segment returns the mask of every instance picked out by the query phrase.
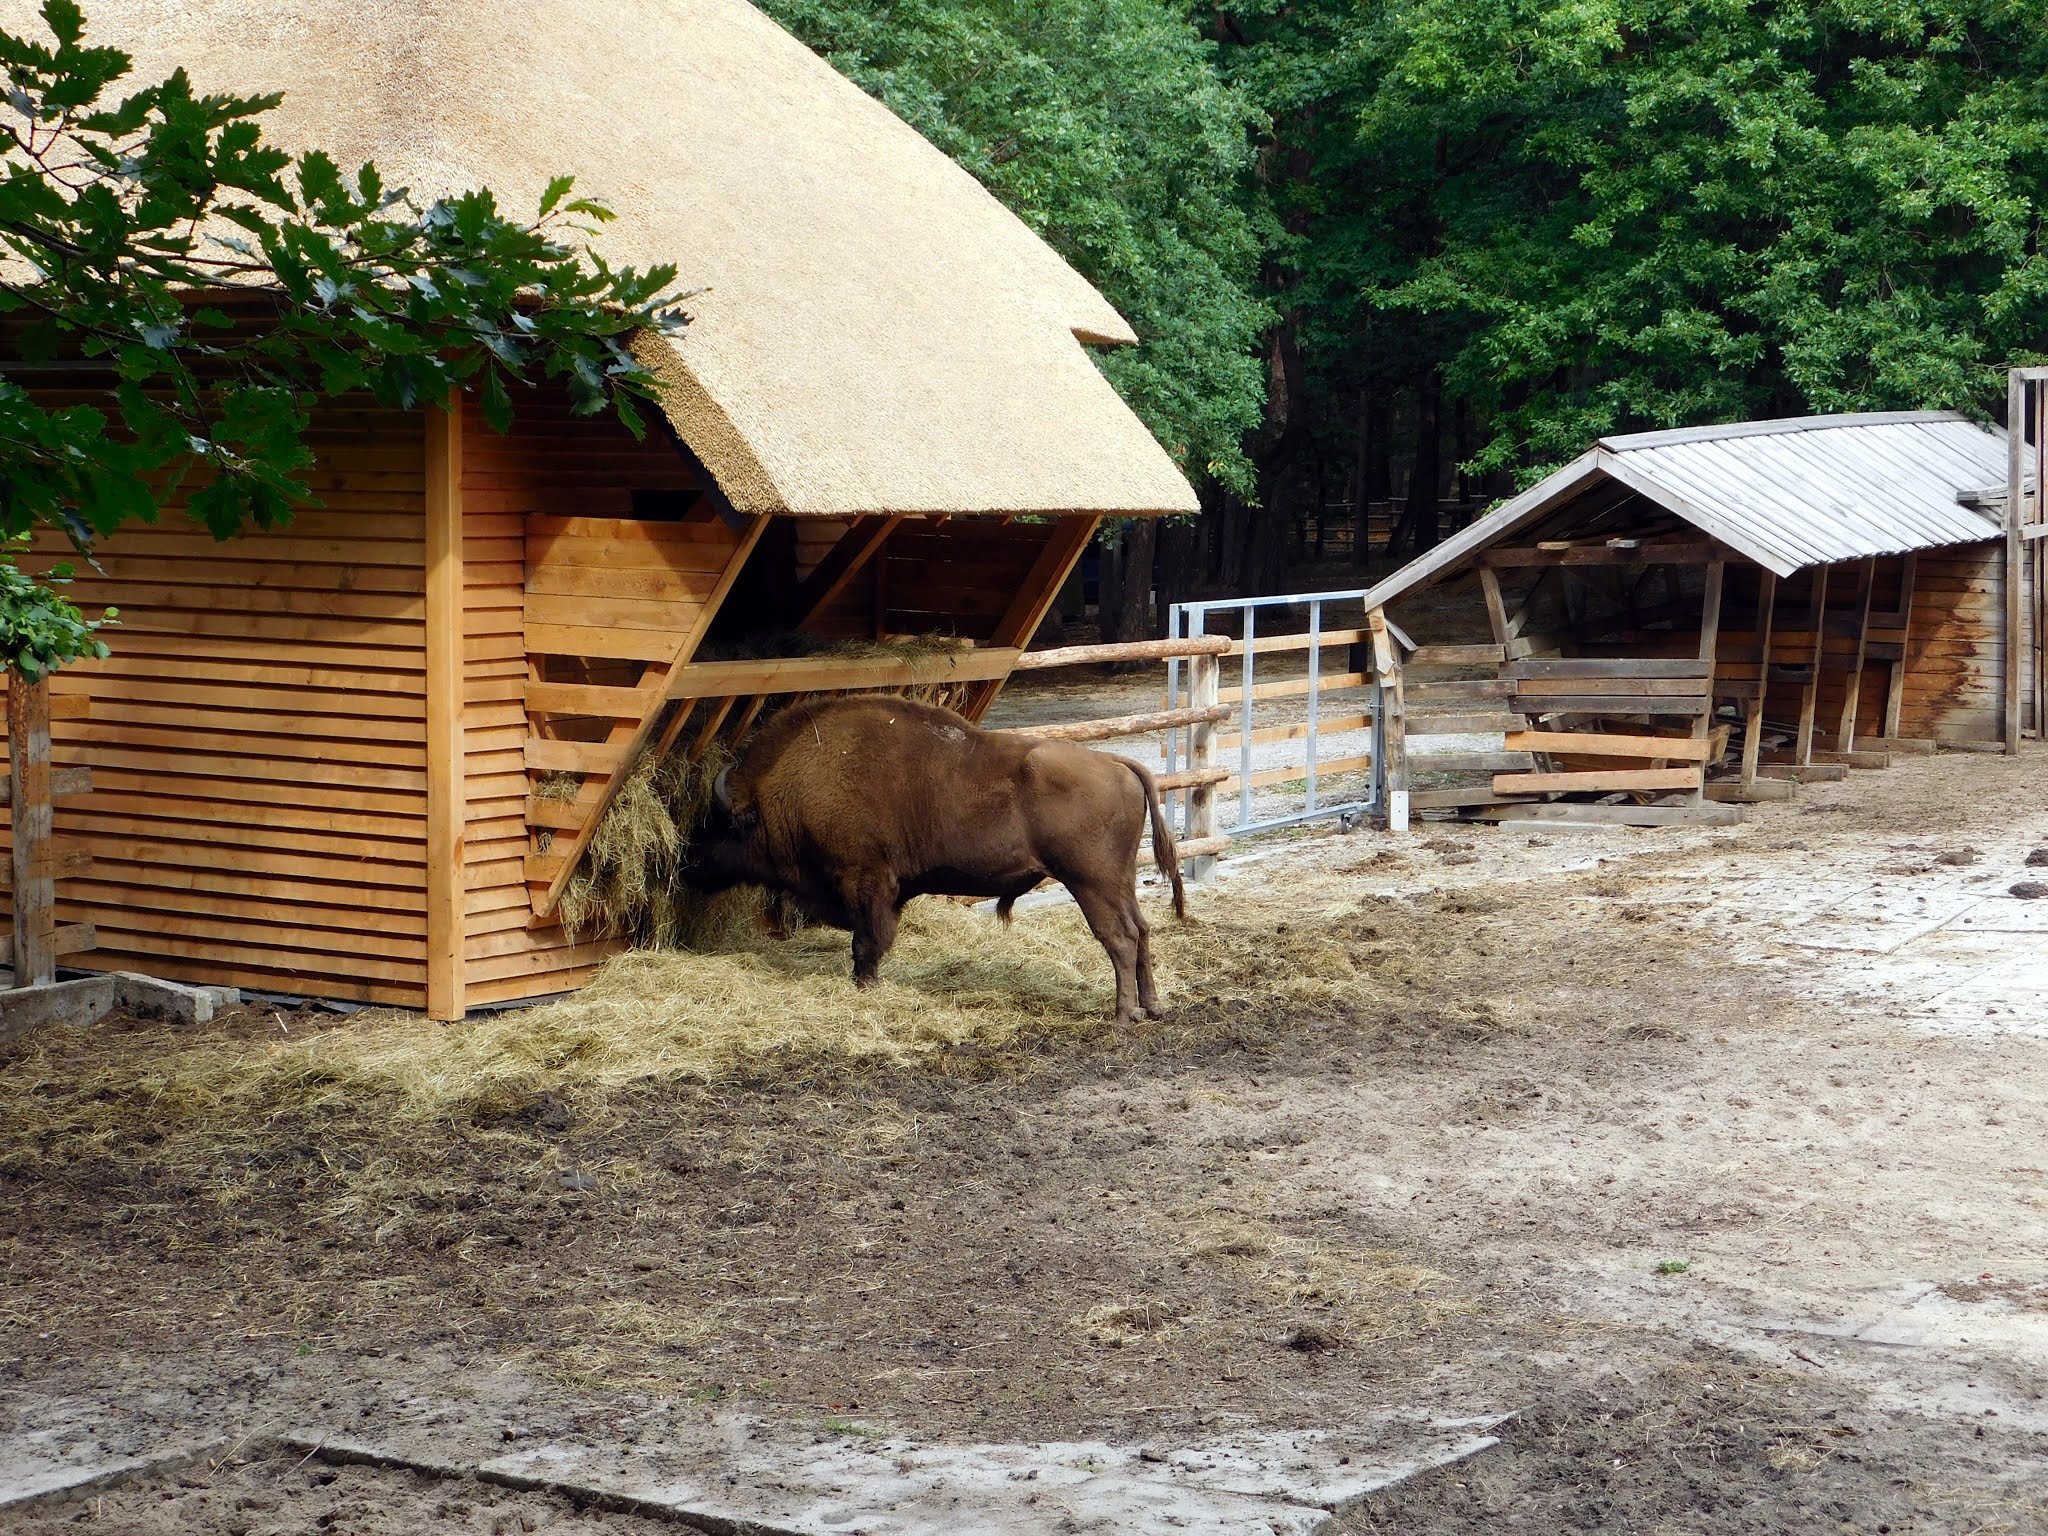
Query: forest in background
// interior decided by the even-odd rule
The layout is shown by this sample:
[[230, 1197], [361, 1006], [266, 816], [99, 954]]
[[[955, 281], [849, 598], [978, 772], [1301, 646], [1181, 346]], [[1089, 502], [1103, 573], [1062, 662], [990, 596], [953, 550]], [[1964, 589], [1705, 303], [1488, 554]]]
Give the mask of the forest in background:
[[1106, 373], [1201, 489], [1203, 517], [1112, 530], [1101, 564], [1104, 630], [1125, 637], [1156, 627], [1164, 605], [1199, 590], [1286, 591], [1292, 568], [1335, 556], [1380, 569], [1436, 542], [1451, 524], [1614, 432], [1813, 412], [1947, 407], [1995, 417], [2008, 363], [2041, 361], [2048, 346], [2048, 276], [2039, 253], [2048, 146], [2048, 35], [2036, 8], [2002, 0], [1264, 0], [1201, 6], [1149, 0], [763, 0], [770, 13], [969, 169], [1102, 290], [1132, 322], [1144, 345], [1099, 359]]

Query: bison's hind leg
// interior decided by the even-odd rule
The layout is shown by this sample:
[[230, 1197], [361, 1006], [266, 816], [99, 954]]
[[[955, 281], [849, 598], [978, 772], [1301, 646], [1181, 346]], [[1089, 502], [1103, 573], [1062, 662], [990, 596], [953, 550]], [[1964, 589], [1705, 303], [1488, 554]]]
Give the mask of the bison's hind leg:
[[1136, 977], [1139, 1005], [1148, 1016], [1157, 1019], [1164, 1013], [1157, 992], [1152, 967], [1149, 927], [1133, 894], [1128, 900], [1127, 922], [1136, 930]]
[[1091, 930], [1109, 956], [1115, 973], [1116, 997], [1115, 1023], [1125, 1024], [1135, 1023], [1139, 989], [1139, 958], [1142, 952], [1143, 931], [1132, 924], [1135, 902], [1114, 892], [1106, 893], [1091, 885], [1070, 888]]

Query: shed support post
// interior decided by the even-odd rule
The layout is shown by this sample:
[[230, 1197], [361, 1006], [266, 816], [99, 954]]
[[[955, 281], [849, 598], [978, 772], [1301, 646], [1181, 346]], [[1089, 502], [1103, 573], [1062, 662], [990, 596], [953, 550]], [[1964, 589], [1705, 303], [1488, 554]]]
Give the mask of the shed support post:
[[14, 983], [17, 987], [47, 985], [55, 979], [55, 888], [45, 854], [53, 835], [49, 690], [47, 678], [31, 684], [16, 666], [7, 671], [7, 709], [10, 767], [11, 838]]
[[1366, 615], [1372, 643], [1375, 670], [1379, 681], [1378, 706], [1384, 722], [1377, 738], [1384, 751], [1385, 765], [1380, 777], [1385, 787], [1387, 831], [1406, 832], [1409, 827], [1409, 785], [1405, 749], [1405, 704], [1401, 666], [1383, 610], [1376, 607]]
[[[1706, 699], [1704, 712], [1695, 720], [1692, 733], [1693, 740], [1710, 740], [1714, 729], [1715, 711], [1714, 685], [1726, 566], [1725, 560], [1716, 558], [1708, 562], [1705, 573], [1702, 619], [1698, 658], [1707, 668], [1702, 688]], [[1714, 765], [1702, 760], [1699, 771], [1702, 785], [1691, 796], [1692, 803], [1704, 803], [1704, 782], [1708, 769]]]
[[1836, 748], [1844, 753], [1853, 749], [1862, 676], [1864, 668], [1875, 582], [1876, 558], [1865, 559], [1861, 573], [1859, 598], [1855, 606], [1856, 621], [1855, 644], [1845, 681], [1845, 694], [1836, 733]]
[[2008, 460], [2006, 511], [2006, 554], [2004, 574], [2003, 739], [2007, 754], [2018, 753], [2021, 727], [2021, 688], [2022, 584], [2025, 565], [2022, 532], [2024, 505], [2028, 410], [2028, 383], [2022, 370], [2011, 369], [2008, 376], [2007, 428]]
[[1826, 603], [1830, 566], [1824, 564], [1814, 568], [1811, 608], [1811, 643], [1808, 675], [1802, 691], [1801, 711], [1796, 744], [1796, 762], [1802, 766], [1810, 766], [1823, 655]]
[[463, 586], [461, 463], [464, 399], [460, 390], [451, 391], [447, 409], [426, 412], [425, 513], [425, 618], [427, 796], [427, 999], [430, 1018], [459, 1021], [465, 1014], [466, 948], [464, 854], [466, 810], [463, 721], [465, 612]]
[[1918, 554], [1910, 551], [1904, 556], [1901, 577], [1901, 594], [1897, 612], [1899, 641], [1899, 654], [1891, 664], [1882, 733], [1887, 740], [1900, 736], [1903, 697], [1911, 638], [1911, 627]]
[[1755, 784], [1759, 759], [1764, 702], [1768, 687], [1775, 603], [1778, 577], [1773, 570], [1761, 569], [1757, 619], [1758, 657], [1755, 688], [1747, 703], [1740, 781], [1746, 787]]

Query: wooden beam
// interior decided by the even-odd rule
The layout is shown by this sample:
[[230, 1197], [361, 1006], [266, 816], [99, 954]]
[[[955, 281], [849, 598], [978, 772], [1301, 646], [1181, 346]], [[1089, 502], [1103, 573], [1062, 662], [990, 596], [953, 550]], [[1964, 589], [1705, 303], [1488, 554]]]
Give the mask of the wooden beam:
[[684, 667], [666, 688], [669, 698], [692, 699], [910, 687], [1005, 678], [1014, 667], [1018, 653], [1008, 648], [986, 648], [916, 657], [821, 656], [702, 662]]
[[1505, 676], [1520, 680], [1631, 679], [1689, 680], [1694, 686], [1689, 689], [1675, 689], [1670, 691], [1699, 691], [1698, 683], [1712, 675], [1712, 661], [1684, 658], [1606, 659], [1594, 658], [1544, 659], [1517, 660], [1507, 668]]
[[1219, 703], [1208, 707], [1175, 709], [1150, 713], [1050, 725], [1012, 728], [1004, 733], [1034, 739], [1079, 742], [1096, 741], [1217, 722], [1227, 719], [1233, 712], [1228, 705]]
[[[1017, 672], [1047, 670], [1068, 666], [1109, 664], [1193, 656], [1230, 654], [1237, 646], [1228, 636], [1204, 636], [1060, 647], [1038, 652], [1021, 652], [1015, 658], [1012, 669]], [[1307, 649], [1307, 636], [1282, 636], [1283, 641], [1299, 641], [1298, 649]], [[1325, 645], [1347, 643], [1342, 638], [1325, 638]], [[1267, 649], [1265, 642], [1254, 641], [1255, 652]], [[1344, 632], [1355, 640], [1361, 632]]]
[[1564, 755], [1614, 756], [1639, 759], [1661, 758], [1687, 762], [1705, 761], [1711, 744], [1705, 739], [1565, 731], [1514, 730], [1504, 736], [1506, 750]]
[[1662, 543], [1651, 542], [1630, 546], [1608, 545], [1576, 545], [1564, 548], [1496, 547], [1479, 552], [1480, 569], [1551, 566], [1558, 567], [1666, 564], [1682, 565], [1708, 563], [1716, 557], [1718, 547], [1710, 542]]
[[1490, 565], [1481, 565], [1479, 574], [1489, 619], [1496, 643], [1502, 647], [1503, 653], [1513, 634], [1510, 628], [1501, 585], [1497, 571]]
[[[91, 769], [83, 767], [52, 768], [49, 777], [49, 794], [53, 800], [92, 792]], [[0, 807], [12, 806], [12, 774], [0, 774]]]
[[1855, 610], [1855, 646], [1847, 674], [1844, 698], [1836, 735], [1837, 748], [1845, 751], [1853, 749], [1858, 702], [1868, 640], [1875, 579], [1875, 556], [1864, 560], [1860, 578], [1859, 594]]
[[433, 1020], [460, 1020], [466, 1012], [466, 914], [464, 866], [466, 811], [464, 760], [464, 664], [465, 624], [463, 570], [462, 439], [465, 403], [462, 390], [451, 390], [446, 409], [427, 408], [425, 424], [425, 664], [427, 787], [427, 1012]]
[[1758, 679], [1756, 688], [1748, 697], [1745, 710], [1745, 727], [1740, 781], [1745, 787], [1756, 783], [1764, 703], [1766, 693], [1778, 576], [1767, 567], [1760, 567], [1757, 631]]
[[11, 827], [14, 982], [17, 987], [52, 983], [55, 971], [55, 895], [53, 878], [37, 864], [53, 834], [49, 718], [49, 683], [47, 677], [31, 684], [18, 666], [7, 669], [8, 742], [13, 793]]
[[1803, 685], [1800, 717], [1796, 739], [1795, 760], [1802, 765], [1811, 763], [1816, 710], [1824, 640], [1826, 596], [1831, 566], [1825, 564], [1815, 568], [1810, 608], [1812, 645], [1808, 673]]
[[1497, 774], [1492, 781], [1496, 793], [1656, 791], [1697, 790], [1701, 782], [1701, 769], [1693, 767], [1659, 769], [1633, 769]]
[[869, 515], [856, 519], [802, 583], [795, 597], [793, 629], [803, 629], [840, 596], [904, 520], [902, 516]]
[[1627, 693], [1640, 696], [1699, 695], [1707, 692], [1708, 680], [1701, 677], [1643, 677], [1611, 672], [1603, 676], [1570, 676], [1515, 679], [1517, 698], [1542, 700], [1589, 695]]
[[1631, 716], [1636, 715], [1669, 715], [1694, 717], [1708, 712], [1709, 701], [1704, 694], [1677, 695], [1589, 694], [1574, 696], [1543, 696], [1519, 699], [1511, 706], [1517, 713], [1529, 716], [1585, 715]]

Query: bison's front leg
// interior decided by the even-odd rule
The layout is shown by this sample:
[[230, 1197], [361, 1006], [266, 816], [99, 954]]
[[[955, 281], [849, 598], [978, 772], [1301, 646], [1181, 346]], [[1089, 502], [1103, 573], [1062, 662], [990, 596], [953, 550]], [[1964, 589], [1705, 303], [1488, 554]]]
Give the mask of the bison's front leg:
[[853, 980], [857, 987], [867, 987], [877, 983], [879, 963], [893, 945], [898, 930], [899, 914], [895, 890], [866, 886], [846, 891], [846, 901], [852, 934]]

